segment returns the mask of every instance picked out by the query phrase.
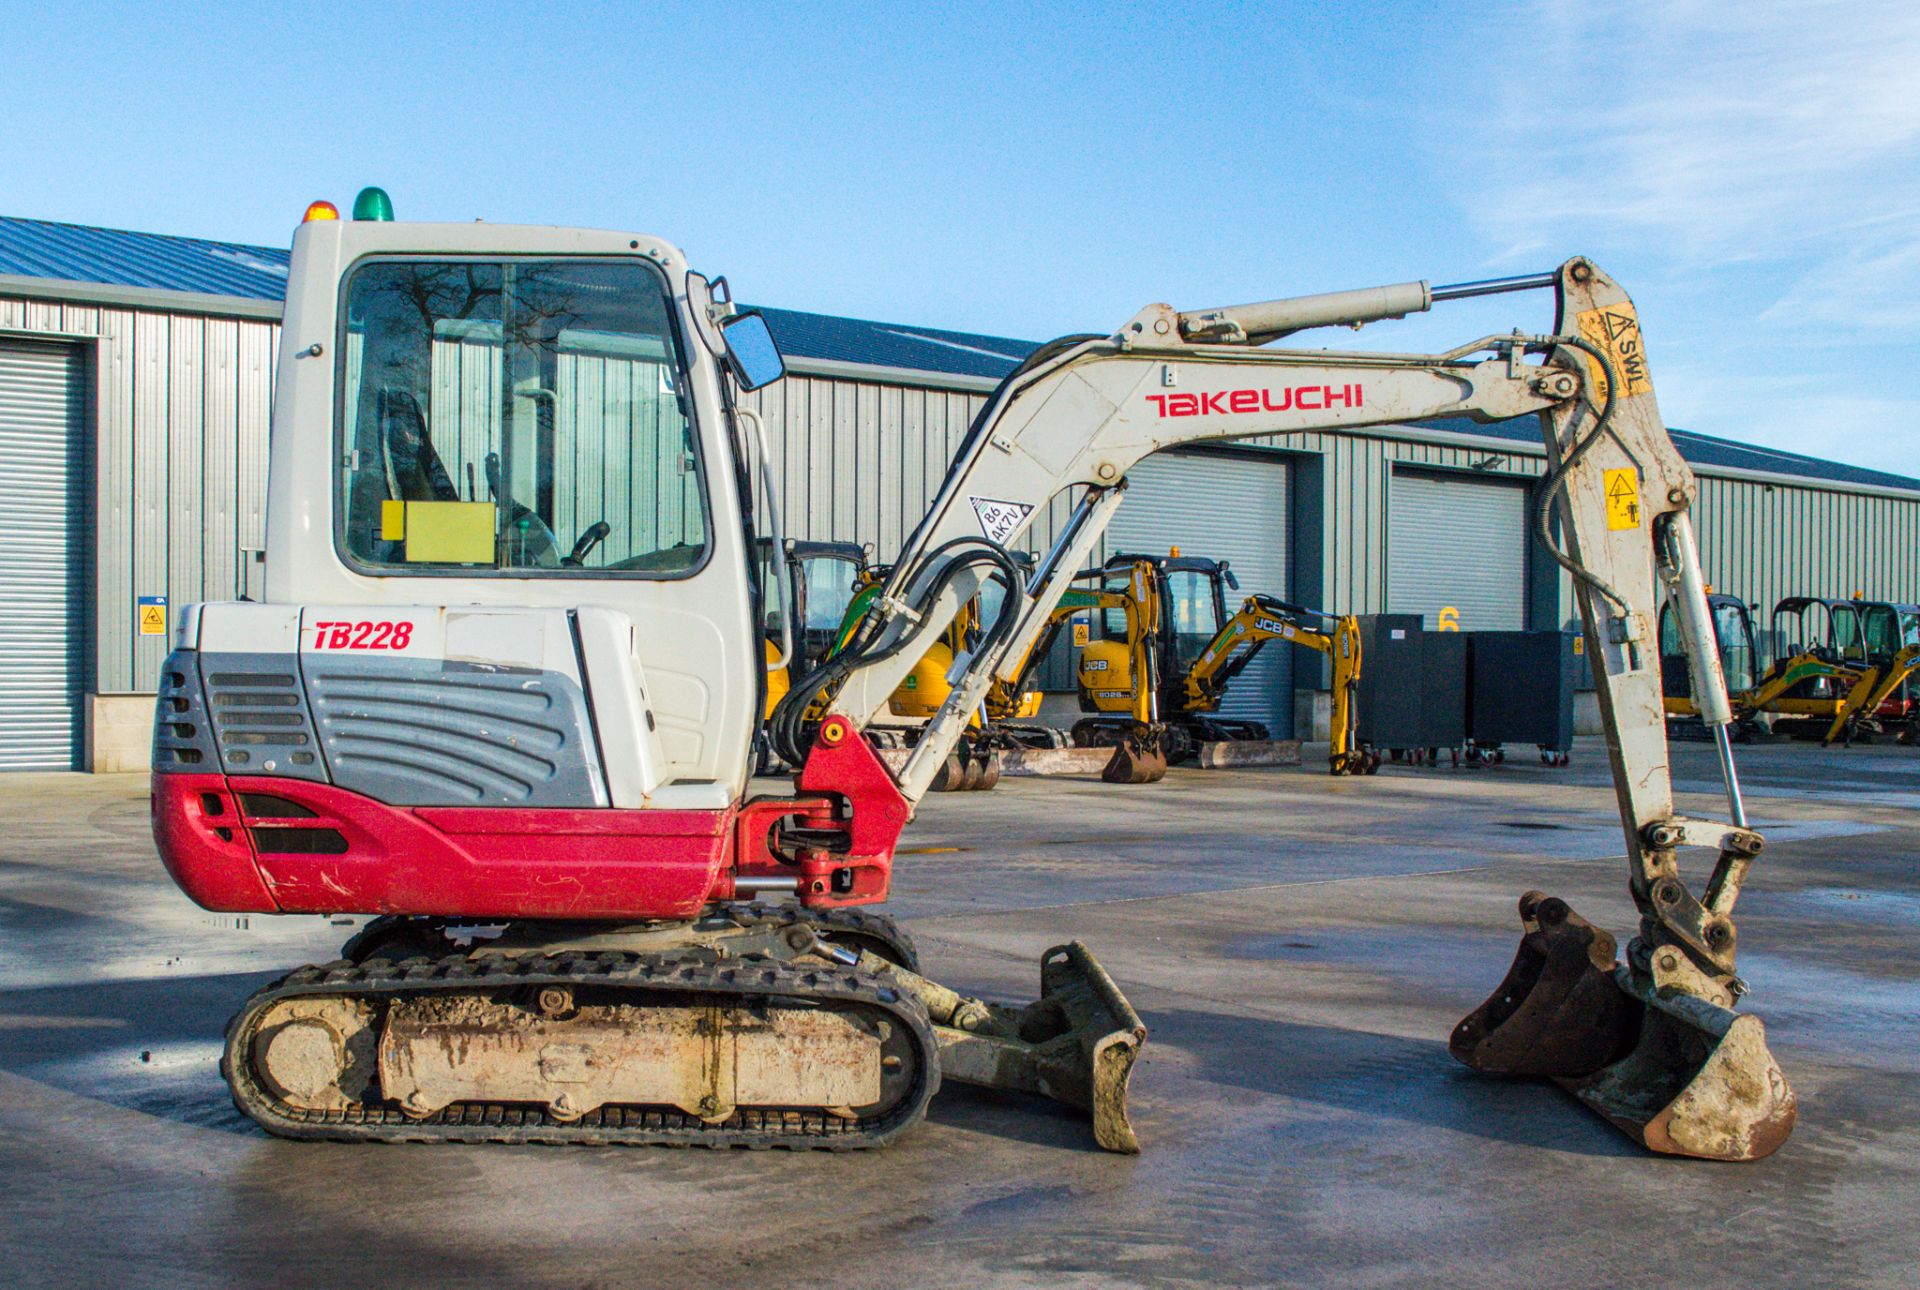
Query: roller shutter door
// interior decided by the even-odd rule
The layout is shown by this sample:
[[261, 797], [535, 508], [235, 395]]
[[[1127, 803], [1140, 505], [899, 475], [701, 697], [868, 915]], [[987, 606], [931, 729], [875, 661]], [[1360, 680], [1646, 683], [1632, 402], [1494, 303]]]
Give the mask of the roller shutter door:
[[82, 359], [72, 346], [0, 341], [0, 515], [6, 516], [6, 551], [0, 563], [0, 770], [69, 769], [77, 764], [80, 702], [87, 673], [83, 657], [87, 636], [80, 619], [85, 591], [81, 554], [91, 512], [79, 499], [89, 490], [78, 462], [85, 405]]
[[[1160, 453], [1139, 463], [1129, 474], [1130, 489], [1109, 527], [1106, 546], [1109, 553], [1133, 551], [1164, 556], [1175, 545], [1184, 554], [1228, 561], [1241, 586], [1238, 592], [1229, 589], [1227, 611], [1232, 614], [1246, 595], [1257, 591], [1282, 598], [1288, 596], [1290, 468], [1284, 459], [1217, 453]], [[1233, 682], [1221, 707], [1224, 715], [1265, 723], [1275, 738], [1292, 735], [1292, 649], [1270, 644]]]
[[1526, 599], [1527, 488], [1521, 484], [1459, 476], [1396, 470], [1391, 477], [1387, 600], [1389, 612], [1423, 615], [1428, 630], [1443, 628], [1442, 611], [1453, 609], [1459, 630], [1524, 630]]

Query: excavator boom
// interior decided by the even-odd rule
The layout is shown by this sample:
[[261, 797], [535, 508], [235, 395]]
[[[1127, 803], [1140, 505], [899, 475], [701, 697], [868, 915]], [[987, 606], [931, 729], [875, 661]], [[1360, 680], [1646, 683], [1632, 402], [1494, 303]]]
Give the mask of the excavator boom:
[[[1151, 305], [1114, 336], [1069, 338], [1041, 348], [1001, 384], [965, 440], [927, 516], [906, 543], [883, 593], [835, 670], [801, 692], [831, 691], [830, 709], [859, 728], [874, 716], [917, 652], [916, 640], [972, 596], [1045, 504], [1062, 489], [1084, 489], [1066, 529], [1018, 596], [1011, 596], [897, 778], [909, 803], [919, 797], [1005, 659], [1022, 657], [1121, 501], [1126, 473], [1144, 456], [1177, 445], [1463, 415], [1484, 421], [1540, 413], [1550, 468], [1538, 517], [1539, 538], [1573, 578], [1598, 694], [1640, 926], [1622, 965], [1612, 964], [1612, 942], [1557, 901], [1531, 893], [1521, 904], [1528, 937], [1503, 989], [1454, 1032], [1455, 1055], [1481, 1069], [1559, 1077], [1601, 1113], [1654, 1149], [1724, 1159], [1767, 1155], [1791, 1131], [1795, 1098], [1765, 1046], [1759, 1021], [1732, 1010], [1745, 985], [1735, 973], [1733, 905], [1762, 838], [1747, 826], [1726, 728], [1733, 716], [1714, 641], [1691, 515], [1697, 484], [1660, 420], [1636, 311], [1628, 295], [1588, 260], [1573, 259], [1549, 277], [1491, 284], [1484, 291], [1552, 286], [1559, 306], [1553, 334], [1491, 336], [1436, 356], [1409, 356], [1252, 348], [1300, 327], [1362, 322], [1424, 308], [1434, 293], [1405, 287], [1186, 315]], [[1719, 748], [1731, 820], [1718, 822], [1679, 816], [1671, 793], [1655, 615], [1664, 596], [1672, 598], [1698, 707]], [[1712, 871], [1698, 895], [1680, 875], [1681, 847], [1714, 851]]]

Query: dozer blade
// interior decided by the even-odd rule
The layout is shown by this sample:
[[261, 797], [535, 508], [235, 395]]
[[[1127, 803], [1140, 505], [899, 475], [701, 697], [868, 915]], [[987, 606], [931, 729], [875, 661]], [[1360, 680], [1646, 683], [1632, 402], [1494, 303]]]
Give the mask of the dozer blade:
[[1127, 1111], [1130, 1074], [1146, 1036], [1146, 1028], [1105, 970], [1080, 942], [1050, 948], [1041, 959], [1041, 999], [1022, 1009], [1005, 1008], [965, 996], [864, 953], [859, 966], [892, 977], [925, 1006], [934, 1025], [943, 1078], [985, 1087], [1039, 1094], [1091, 1112], [1095, 1140], [1100, 1147], [1117, 1153], [1137, 1154], [1141, 1149]]
[[1550, 1077], [1629, 1135], [1656, 1152], [1719, 1160], [1757, 1160], [1776, 1150], [1791, 1132], [1796, 1112], [1794, 1093], [1766, 1047], [1762, 1022], [1675, 989], [1636, 981], [1629, 967], [1614, 964], [1614, 939], [1572, 912], [1564, 902], [1530, 891], [1519, 902], [1526, 933], [1509, 973], [1490, 999], [1456, 1026], [1449, 1048], [1456, 1058], [1475, 1069], [1503, 1075]]
[[1128, 734], [1115, 746], [1111, 757], [1100, 774], [1105, 783], [1140, 784], [1157, 782], [1166, 776], [1168, 759], [1163, 743], [1154, 735]]

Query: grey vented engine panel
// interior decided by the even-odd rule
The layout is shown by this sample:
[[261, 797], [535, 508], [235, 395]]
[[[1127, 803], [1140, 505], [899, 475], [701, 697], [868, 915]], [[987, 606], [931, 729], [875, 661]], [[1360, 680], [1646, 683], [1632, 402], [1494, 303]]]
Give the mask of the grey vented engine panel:
[[554, 673], [430, 660], [341, 658], [308, 654], [301, 659], [313, 716], [333, 783], [393, 805], [473, 805], [547, 807], [590, 807], [608, 804], [597, 772], [597, 755], [584, 693], [572, 679]]
[[194, 649], [177, 650], [165, 660], [158, 679], [152, 765], [156, 772], [213, 773], [220, 769], [199, 668], [199, 655]]
[[199, 655], [200, 673], [208, 716], [223, 770], [229, 775], [268, 775], [325, 782], [328, 777], [299, 675], [296, 655], [282, 653], [208, 652]]
[[607, 803], [584, 693], [574, 681], [560, 674], [429, 660], [308, 658], [277, 653], [206, 653], [181, 649], [168, 658], [160, 676], [153, 759], [155, 771], [286, 777], [326, 782], [394, 806], [606, 807]]

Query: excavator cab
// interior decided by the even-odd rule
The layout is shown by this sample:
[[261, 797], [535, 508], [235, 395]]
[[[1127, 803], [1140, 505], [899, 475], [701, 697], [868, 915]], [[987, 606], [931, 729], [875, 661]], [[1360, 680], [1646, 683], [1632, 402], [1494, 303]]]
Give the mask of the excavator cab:
[[1902, 742], [1912, 742], [1916, 732], [1915, 675], [1920, 669], [1920, 607], [1876, 601], [1858, 600], [1866, 663], [1872, 674], [1871, 687], [1859, 700], [1860, 711], [1848, 714], [1855, 727], [1896, 731]]
[[[842, 621], [870, 564], [872, 546], [850, 543], [788, 540], [778, 549], [770, 536], [756, 540], [766, 640], [767, 684], [765, 715], [769, 717], [788, 691], [793, 678], [810, 672], [834, 649]], [[772, 758], [762, 735], [756, 755], [758, 770], [770, 769]], [[789, 654], [782, 655], [783, 641]]]
[[1238, 590], [1240, 584], [1227, 563], [1203, 557], [1171, 555], [1155, 562], [1160, 580], [1163, 609], [1160, 637], [1165, 661], [1161, 670], [1163, 680], [1184, 675], [1223, 627], [1229, 616], [1226, 589]]
[[[1773, 640], [1773, 657], [1776, 662], [1803, 655], [1811, 656], [1834, 664], [1861, 664], [1868, 661], [1861, 607], [1855, 601], [1801, 596], [1782, 598], [1774, 607], [1770, 624]], [[1809, 694], [1821, 691], [1808, 689]]]
[[[1750, 606], [1738, 597], [1710, 592], [1707, 600], [1715, 644], [1729, 695], [1740, 696], [1752, 692], [1758, 680], [1761, 654]], [[1662, 605], [1659, 623], [1663, 706], [1668, 716], [1670, 733], [1692, 732], [1698, 725], [1688, 658], [1672, 603]], [[1745, 740], [1753, 735], [1750, 719], [1737, 724], [1736, 737]]]
[[786, 564], [795, 624], [796, 670], [803, 673], [813, 670], [835, 648], [842, 623], [871, 563], [872, 544], [790, 540], [786, 544]]

